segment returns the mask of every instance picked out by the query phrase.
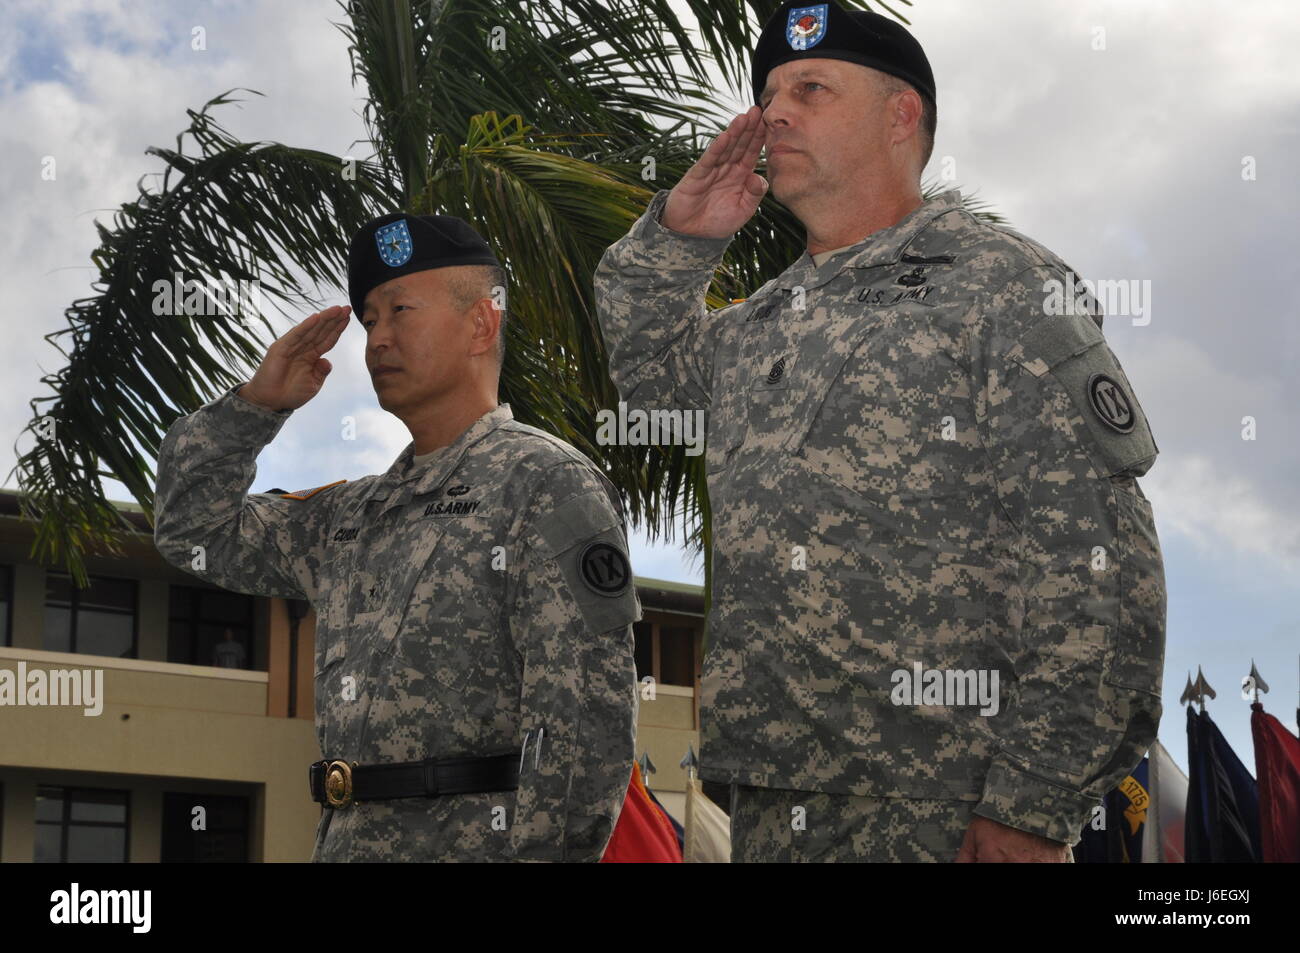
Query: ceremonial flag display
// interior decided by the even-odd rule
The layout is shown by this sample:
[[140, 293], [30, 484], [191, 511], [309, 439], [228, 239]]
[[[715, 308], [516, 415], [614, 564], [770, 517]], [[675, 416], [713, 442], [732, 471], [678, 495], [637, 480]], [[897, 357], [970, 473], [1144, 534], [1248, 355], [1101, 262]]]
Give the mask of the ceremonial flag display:
[[1144, 831], [1150, 800], [1148, 785], [1149, 758], [1144, 758], [1141, 764], [1113, 790], [1107, 793], [1098, 812], [1084, 825], [1080, 842], [1074, 849], [1075, 863], [1141, 863]]
[[703, 793], [701, 782], [692, 776], [687, 782], [685, 838], [682, 858], [688, 863], [729, 863], [731, 850], [729, 817]]
[[1188, 755], [1190, 772], [1186, 824], [1186, 862], [1256, 862], [1260, 860], [1258, 801], [1256, 783], [1205, 710], [1197, 714], [1189, 704], [1187, 711]]
[[682, 863], [682, 855], [673, 827], [668, 818], [652, 800], [642, 781], [640, 767], [634, 763], [631, 777], [623, 807], [601, 861], [603, 863]]
[[1143, 863], [1183, 863], [1185, 858], [1185, 822], [1189, 788], [1188, 779], [1158, 739], [1152, 745], [1147, 758], [1149, 803], [1142, 832], [1141, 858]]
[[1265, 862], [1300, 862], [1300, 741], [1285, 728], [1277, 718], [1264, 712], [1261, 704], [1257, 702], [1252, 705], [1251, 724], [1255, 747], [1256, 769], [1259, 797], [1259, 824], [1261, 859]]

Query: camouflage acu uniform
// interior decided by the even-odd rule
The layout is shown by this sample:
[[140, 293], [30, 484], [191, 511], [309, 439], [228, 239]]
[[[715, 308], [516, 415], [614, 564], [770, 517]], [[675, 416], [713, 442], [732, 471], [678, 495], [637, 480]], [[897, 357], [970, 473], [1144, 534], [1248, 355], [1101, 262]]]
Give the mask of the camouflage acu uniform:
[[[668, 192], [660, 191], [629, 234], [606, 251], [595, 280], [613, 379], [630, 406], [702, 408], [707, 411], [706, 471], [713, 519], [713, 597], [701, 698], [702, 778], [763, 788], [862, 797], [974, 802], [952, 807], [1065, 843], [1074, 842], [1091, 805], [1140, 761], [1159, 723], [1166, 597], [1151, 507], [1136, 483], [1158, 454], [1146, 420], [1100, 330], [1100, 314], [1047, 315], [1045, 281], [1074, 282], [1069, 267], [1040, 244], [971, 217], [956, 190], [937, 195], [900, 221], [817, 266], [808, 253], [745, 300], [706, 314], [702, 297], [729, 241], [680, 235], [658, 224]], [[946, 673], [999, 673], [998, 713], [984, 717], [976, 705], [893, 704], [894, 674], [917, 666]]]
[[783, 862], [787, 863], [876, 861], [881, 862], [950, 862], [956, 857], [972, 817], [973, 801], [887, 797], [866, 797], [732, 785], [732, 862]]
[[[323, 757], [372, 764], [520, 752], [528, 736], [518, 792], [381, 800], [323, 811], [312, 860], [599, 860], [623, 801], [633, 757], [636, 703], [631, 625], [641, 614], [628, 564], [621, 503], [614, 489], [585, 457], [563, 442], [514, 420], [508, 404], [485, 414], [456, 441], [416, 468], [409, 445], [387, 473], [292, 494], [246, 494], [255, 474], [255, 458], [289, 416], [254, 406], [230, 392], [172, 425], [159, 452], [156, 537], [158, 547], [170, 562], [228, 590], [310, 600], [316, 610], [316, 724]], [[204, 547], [205, 568], [191, 565], [195, 546]]]

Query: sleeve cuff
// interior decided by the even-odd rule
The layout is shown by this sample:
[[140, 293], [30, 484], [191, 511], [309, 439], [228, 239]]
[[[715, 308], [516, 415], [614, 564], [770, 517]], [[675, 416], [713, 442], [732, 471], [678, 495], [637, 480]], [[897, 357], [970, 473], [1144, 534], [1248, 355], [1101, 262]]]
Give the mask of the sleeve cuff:
[[[657, 269], [663, 269], [666, 262], [671, 262], [672, 270], [686, 270], [691, 271], [716, 268], [733, 238], [712, 238], [689, 235], [672, 230], [662, 225], [660, 221], [670, 190], [664, 189], [655, 194], [645, 212], [632, 229], [631, 235], [646, 247], [655, 249], [652, 265]], [[665, 249], [671, 249], [671, 256], [665, 257]]]
[[200, 412], [212, 415], [222, 433], [238, 437], [243, 443], [260, 440], [262, 444], [269, 443], [292, 414], [291, 410], [271, 411], [250, 402], [237, 395], [236, 391], [248, 382], [240, 382], [201, 408]]
[[975, 814], [1017, 829], [1069, 845], [1078, 842], [1084, 824], [1097, 798], [1058, 785], [1014, 766], [1002, 757], [994, 759], [986, 778], [982, 798], [973, 810]]

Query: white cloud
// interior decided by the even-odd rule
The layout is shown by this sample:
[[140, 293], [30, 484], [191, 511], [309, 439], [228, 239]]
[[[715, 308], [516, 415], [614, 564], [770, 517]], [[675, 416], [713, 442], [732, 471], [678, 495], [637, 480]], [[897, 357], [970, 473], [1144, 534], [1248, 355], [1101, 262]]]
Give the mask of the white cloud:
[[1144, 491], [1151, 500], [1161, 533], [1172, 529], [1195, 543], [1203, 553], [1215, 552], [1226, 543], [1237, 552], [1286, 561], [1273, 569], [1300, 573], [1300, 526], [1280, 520], [1281, 514], [1261, 497], [1248, 478], [1207, 457], [1193, 454], [1160, 460], [1160, 470], [1144, 480]]
[[[1191, 16], [1183, 3], [918, 1], [908, 13], [934, 64], [940, 90], [939, 156], [956, 156], [960, 186], [993, 202], [1021, 230], [1057, 251], [1089, 278], [1151, 278], [1156, 312], [1151, 326], [1139, 329], [1110, 318], [1105, 329], [1153, 423], [1162, 454], [1145, 484], [1165, 539], [1174, 534], [1280, 564], [1297, 556], [1300, 506], [1292, 490], [1300, 479], [1293, 368], [1300, 355], [1294, 302], [1293, 224], [1300, 212], [1293, 176], [1300, 78], [1292, 63], [1300, 28], [1290, 3], [1204, 3]], [[148, 145], [172, 146], [189, 109], [234, 86], [254, 87], [268, 95], [216, 113], [241, 138], [275, 140], [343, 153], [361, 133], [361, 90], [352, 87], [338, 5], [320, 0], [182, 8], [163, 3], [68, 2], [51, 5], [34, 2], [7, 5], [13, 28], [0, 37], [0, 210], [9, 226], [0, 236], [0, 260], [6, 261], [8, 345], [0, 359], [9, 399], [0, 406], [0, 434], [14, 435], [27, 421], [41, 366], [53, 371], [61, 359], [41, 338], [62, 324], [62, 308], [90, 291], [93, 218], [134, 197], [137, 178], [161, 165], [142, 153]], [[400, 422], [378, 409], [361, 361], [360, 337], [350, 331], [340, 344], [326, 392], [294, 418], [264, 455], [263, 470], [284, 486], [384, 470], [409, 438]], [[643, 548], [637, 572], [685, 579], [692, 570], [672, 571], [676, 550]], [[23, 84], [32, 44], [51, 48], [39, 82]], [[1259, 419], [1260, 440], [1246, 445], [1238, 437], [1241, 415]], [[1260, 181], [1242, 183], [1239, 158], [1249, 153], [1259, 159]], [[39, 162], [47, 153], [59, 157], [59, 181], [41, 182]], [[349, 413], [358, 421], [358, 441], [339, 440], [339, 420]], [[207, 29], [207, 51], [189, 50], [190, 29], [197, 21]], [[1107, 30], [1107, 51], [1091, 50], [1092, 29]]]
[[[1052, 248], [1085, 277], [1151, 280], [1153, 315], [1150, 326], [1134, 328], [1127, 317], [1108, 317], [1104, 329], [1150, 419], [1162, 453], [1143, 485], [1152, 500], [1163, 538], [1177, 532], [1217, 550], [1225, 548], [1296, 569], [1300, 504], [1292, 489], [1300, 479], [1300, 431], [1294, 409], [1300, 402], [1292, 368], [1300, 354], [1293, 299], [1297, 271], [1289, 253], [1300, 196], [1294, 184], [1294, 156], [1300, 147], [1300, 76], [1291, 53], [1300, 41], [1300, 22], [1291, 3], [1201, 4], [1193, 17], [1181, 3], [1046, 3], [1021, 1], [977, 5], [949, 0], [925, 0], [908, 12], [934, 66], [939, 87], [939, 124], [935, 156], [956, 156], [959, 186], [993, 203], [1016, 228]], [[1241, 417], [1256, 416], [1260, 435], [1254, 443], [1240, 440]], [[1259, 180], [1243, 182], [1240, 159], [1249, 154], [1259, 161]], [[1092, 50], [1093, 27], [1105, 27], [1106, 50]]]

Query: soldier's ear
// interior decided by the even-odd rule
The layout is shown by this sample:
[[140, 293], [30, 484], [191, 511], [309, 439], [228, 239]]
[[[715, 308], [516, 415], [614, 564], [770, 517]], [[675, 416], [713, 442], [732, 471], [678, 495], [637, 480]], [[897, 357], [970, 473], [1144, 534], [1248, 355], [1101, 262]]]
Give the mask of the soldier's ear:
[[501, 314], [496, 308], [491, 298], [483, 297], [476, 300], [470, 310], [470, 317], [473, 322], [473, 337], [476, 347], [481, 342], [488, 342], [483, 352], [497, 353], [497, 335], [500, 331], [500, 324]]

